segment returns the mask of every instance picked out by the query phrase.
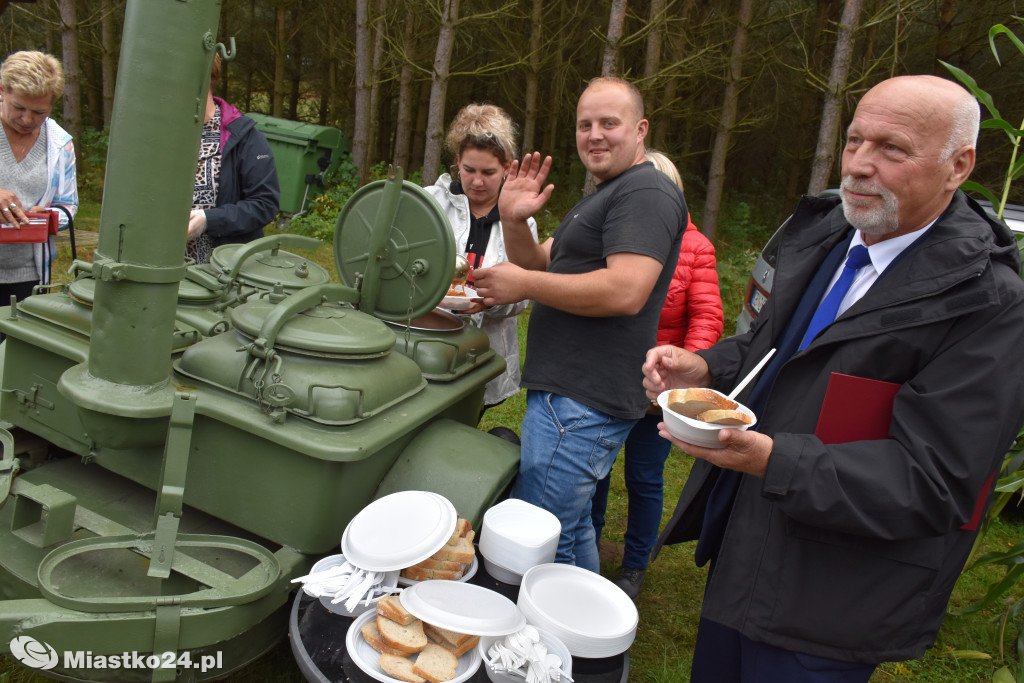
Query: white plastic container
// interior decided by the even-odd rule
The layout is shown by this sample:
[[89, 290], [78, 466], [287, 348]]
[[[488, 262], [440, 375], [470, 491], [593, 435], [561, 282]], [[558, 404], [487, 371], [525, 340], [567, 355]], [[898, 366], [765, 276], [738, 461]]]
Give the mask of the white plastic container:
[[483, 520], [479, 543], [479, 550], [488, 573], [497, 580], [518, 585], [523, 574], [533, 566], [549, 563], [554, 560], [561, 531], [561, 526], [556, 516], [550, 512], [528, 502], [516, 499], [508, 499], [486, 510]]

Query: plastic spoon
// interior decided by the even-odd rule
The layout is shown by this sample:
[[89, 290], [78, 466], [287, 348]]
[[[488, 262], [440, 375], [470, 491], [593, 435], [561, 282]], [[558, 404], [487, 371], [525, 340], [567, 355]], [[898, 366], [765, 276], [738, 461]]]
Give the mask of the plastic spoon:
[[739, 383], [726, 397], [731, 400], [735, 398], [762, 369], [774, 354], [777, 350], [773, 347], [744, 378]]

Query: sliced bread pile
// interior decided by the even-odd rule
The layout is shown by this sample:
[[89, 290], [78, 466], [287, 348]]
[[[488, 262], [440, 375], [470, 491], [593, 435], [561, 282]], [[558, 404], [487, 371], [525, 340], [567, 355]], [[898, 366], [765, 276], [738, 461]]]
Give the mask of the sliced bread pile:
[[406, 610], [397, 596], [384, 596], [378, 603], [376, 620], [367, 622], [362, 628], [362, 634], [367, 643], [381, 654], [377, 664], [385, 673], [396, 679], [413, 683], [437, 683], [455, 678], [459, 657], [477, 645], [480, 637], [463, 634], [432, 626], [416, 618]]
[[416, 581], [435, 579], [457, 580], [463, 577], [467, 569], [474, 559], [475, 549], [473, 542], [475, 534], [468, 520], [464, 518], [459, 518], [455, 530], [445, 546], [429, 558], [413, 566], [403, 569], [400, 574], [404, 578]]

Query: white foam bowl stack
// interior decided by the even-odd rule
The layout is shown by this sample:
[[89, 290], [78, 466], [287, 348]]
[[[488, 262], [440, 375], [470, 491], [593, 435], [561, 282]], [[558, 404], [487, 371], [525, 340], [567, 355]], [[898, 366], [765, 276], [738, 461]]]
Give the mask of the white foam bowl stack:
[[[488, 678], [492, 683], [524, 683], [522, 677], [496, 671], [487, 663], [488, 657], [487, 652], [493, 644], [504, 640], [506, 636], [482, 636], [477, 646]], [[542, 644], [546, 646], [549, 653], [556, 654], [562, 661], [561, 669], [568, 677], [572, 677], [572, 656], [565, 644], [555, 635], [543, 629], [536, 628]]]
[[[723, 448], [722, 443], [718, 439], [718, 432], [723, 429], [734, 429], [745, 430], [756, 424], [756, 417], [752, 411], [739, 403], [737, 410], [750, 416], [752, 420], [750, 425], [725, 425], [709, 423], [685, 416], [670, 409], [668, 405], [670, 390], [661, 393], [658, 397], [658, 404], [662, 408], [664, 421], [670, 434], [680, 440], [689, 443], [708, 448]], [[725, 394], [710, 389], [724, 398]]]
[[523, 574], [533, 566], [549, 563], [554, 559], [562, 526], [554, 514], [528, 502], [516, 499], [507, 499], [487, 510], [483, 518], [479, 543], [479, 550], [488, 573], [494, 578], [507, 583], [518, 584]]

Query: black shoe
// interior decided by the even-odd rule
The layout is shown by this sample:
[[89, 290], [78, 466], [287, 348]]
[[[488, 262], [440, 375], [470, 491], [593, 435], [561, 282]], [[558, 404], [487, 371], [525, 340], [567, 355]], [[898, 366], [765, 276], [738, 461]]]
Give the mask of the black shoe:
[[619, 572], [619, 577], [614, 581], [615, 585], [622, 589], [630, 599], [635, 600], [640, 591], [644, 581], [646, 570], [637, 568], [622, 566]]

